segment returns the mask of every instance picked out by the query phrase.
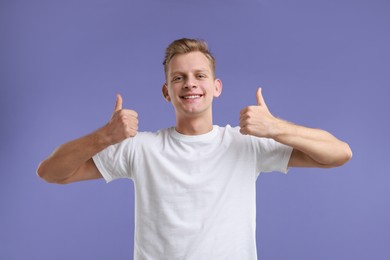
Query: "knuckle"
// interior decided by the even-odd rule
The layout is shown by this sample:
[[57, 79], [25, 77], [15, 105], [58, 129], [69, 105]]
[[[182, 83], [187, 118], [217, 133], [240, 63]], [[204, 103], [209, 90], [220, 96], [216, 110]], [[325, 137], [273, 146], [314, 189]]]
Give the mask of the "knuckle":
[[249, 132], [246, 131], [248, 130], [247, 127], [241, 127], [240, 129], [240, 133], [244, 135], [245, 135]]
[[134, 110], [127, 110], [127, 112], [130, 116], [138, 118], [136, 117], [138, 117], [138, 113]]

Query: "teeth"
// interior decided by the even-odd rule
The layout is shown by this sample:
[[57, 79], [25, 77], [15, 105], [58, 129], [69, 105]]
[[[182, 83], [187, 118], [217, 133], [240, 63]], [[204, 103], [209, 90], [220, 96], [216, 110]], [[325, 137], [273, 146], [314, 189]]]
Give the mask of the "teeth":
[[189, 96], [185, 96], [182, 98], [187, 99], [193, 99], [198, 98], [201, 96], [199, 95], [193, 95]]

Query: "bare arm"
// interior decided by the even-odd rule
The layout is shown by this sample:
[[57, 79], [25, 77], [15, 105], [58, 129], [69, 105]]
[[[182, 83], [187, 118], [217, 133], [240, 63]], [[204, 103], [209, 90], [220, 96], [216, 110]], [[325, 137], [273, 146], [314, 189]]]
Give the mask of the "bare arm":
[[280, 120], [280, 134], [273, 138], [277, 141], [286, 144], [294, 148], [289, 163], [288, 167], [318, 167], [325, 168], [341, 166], [345, 163], [352, 157], [352, 153], [348, 144], [339, 140], [328, 132], [320, 129], [309, 128], [297, 125]]
[[62, 184], [77, 181], [101, 178], [101, 176], [92, 159], [91, 158], [97, 153], [107, 147], [107, 143], [104, 139], [103, 135], [98, 131], [81, 138], [71, 141], [60, 146], [46, 159], [41, 162], [37, 171], [38, 175], [49, 183], [57, 183]]
[[122, 109], [122, 99], [119, 94], [116, 101], [115, 110], [111, 119], [105, 126], [90, 134], [64, 144], [59, 147], [46, 159], [42, 161], [38, 167], [37, 172], [38, 176], [50, 183], [55, 183], [62, 184], [85, 180], [97, 179], [102, 177], [92, 159], [93, 156], [107, 147], [120, 142], [127, 138], [135, 136], [138, 128], [138, 121], [136, 111]]
[[274, 117], [269, 111], [262, 96], [260, 88], [257, 93], [257, 99], [258, 105], [248, 107], [242, 110], [240, 114], [240, 121], [241, 133], [262, 137], [271, 138], [279, 142], [287, 145], [293, 147], [293, 151], [289, 163], [289, 167], [323, 167], [323, 168], [340, 166], [347, 162], [352, 156], [352, 152], [348, 144], [343, 142], [324, 130], [309, 128], [293, 124]]

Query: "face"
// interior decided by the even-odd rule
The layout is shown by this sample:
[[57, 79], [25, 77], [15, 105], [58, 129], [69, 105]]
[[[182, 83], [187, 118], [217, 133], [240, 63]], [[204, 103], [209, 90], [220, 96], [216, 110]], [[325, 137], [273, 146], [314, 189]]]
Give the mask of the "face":
[[222, 83], [219, 79], [215, 79], [210, 63], [204, 54], [200, 52], [189, 52], [191, 53], [175, 55], [168, 65], [167, 80], [162, 89], [165, 99], [173, 104], [177, 116], [181, 117], [204, 116], [211, 116], [211, 110], [213, 98], [220, 96], [222, 89]]

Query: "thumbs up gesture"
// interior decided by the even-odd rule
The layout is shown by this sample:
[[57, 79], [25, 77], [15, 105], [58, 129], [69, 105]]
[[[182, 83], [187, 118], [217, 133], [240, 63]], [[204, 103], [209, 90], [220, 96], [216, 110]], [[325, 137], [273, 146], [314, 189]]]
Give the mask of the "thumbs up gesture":
[[240, 111], [240, 132], [245, 135], [251, 135], [259, 137], [273, 138], [275, 136], [278, 122], [279, 120], [270, 113], [262, 95], [262, 89], [260, 88], [256, 92], [257, 106], [249, 106]]
[[136, 111], [125, 109], [122, 108], [122, 97], [118, 94], [116, 98], [116, 102], [114, 111], [110, 120], [104, 128], [105, 135], [109, 144], [115, 144], [120, 142], [130, 137], [134, 137], [137, 133], [138, 127], [138, 115]]

